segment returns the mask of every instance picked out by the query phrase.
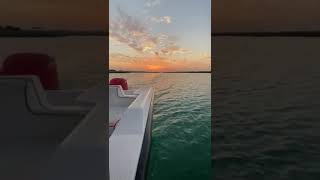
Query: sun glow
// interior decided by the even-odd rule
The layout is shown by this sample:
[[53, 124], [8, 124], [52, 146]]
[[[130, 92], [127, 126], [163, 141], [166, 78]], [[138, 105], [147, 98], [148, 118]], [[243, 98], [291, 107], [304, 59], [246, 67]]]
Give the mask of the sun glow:
[[162, 68], [162, 66], [158, 65], [148, 65], [144, 68], [147, 70], [152, 71], [161, 70]]

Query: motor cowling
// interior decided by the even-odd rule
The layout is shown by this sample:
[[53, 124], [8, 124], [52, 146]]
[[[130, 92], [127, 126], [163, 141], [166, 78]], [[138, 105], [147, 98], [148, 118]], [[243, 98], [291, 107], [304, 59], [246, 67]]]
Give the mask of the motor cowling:
[[109, 85], [119, 85], [121, 86], [123, 90], [128, 90], [128, 84], [126, 79], [122, 78], [114, 78], [110, 80]]
[[45, 90], [54, 90], [59, 89], [59, 85], [57, 67], [54, 58], [51, 57], [45, 54], [33, 53], [18, 53], [9, 56], [6, 58], [2, 66], [2, 70], [1, 74], [4, 75], [33, 75], [38, 76]]

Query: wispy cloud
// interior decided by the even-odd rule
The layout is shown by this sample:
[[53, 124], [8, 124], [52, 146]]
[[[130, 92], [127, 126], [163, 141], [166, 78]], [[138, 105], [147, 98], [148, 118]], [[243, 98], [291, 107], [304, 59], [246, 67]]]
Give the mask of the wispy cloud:
[[153, 22], [160, 23], [164, 23], [169, 24], [173, 21], [170, 19], [173, 19], [169, 16], [164, 16], [162, 17], [152, 17], [149, 19]]
[[178, 54], [191, 53], [191, 51], [180, 47], [180, 46], [177, 45], [176, 40], [175, 38], [169, 37], [169, 36], [164, 34], [160, 34], [158, 37], [158, 44], [159, 48], [157, 53], [159, 54], [170, 55]]
[[[109, 33], [109, 37], [114, 41], [124, 44], [138, 52], [142, 53], [146, 53], [148, 52], [154, 54], [158, 56], [165, 55], [171, 55], [181, 53], [179, 54], [185, 53], [189, 53], [191, 52], [180, 47], [177, 43], [175, 39], [167, 35], [163, 34], [154, 35], [150, 33], [145, 23], [143, 23], [136, 17], [131, 16], [127, 14], [118, 7], [118, 16], [115, 18], [110, 20]], [[171, 19], [169, 16], [165, 16], [157, 20], [169, 23], [171, 23]]]
[[145, 0], [145, 2], [144, 6], [150, 8], [156, 7], [156, 6], [160, 5], [160, 0]]
[[121, 53], [111, 53], [110, 56], [111, 57], [114, 59], [127, 60], [131, 60], [132, 58], [132, 57], [125, 55]]
[[117, 18], [110, 20], [109, 33], [109, 37], [118, 42], [125, 44], [129, 47], [139, 52], [144, 52], [148, 49], [153, 48], [156, 44], [156, 38], [151, 36], [147, 31], [147, 29], [144, 24], [143, 24], [136, 18], [128, 15], [123, 11], [119, 8], [118, 7], [118, 12], [119, 16]]
[[211, 58], [211, 57], [208, 53], [204, 52], [202, 53], [200, 53], [199, 58], [200, 56], [200, 60], [212, 59]]

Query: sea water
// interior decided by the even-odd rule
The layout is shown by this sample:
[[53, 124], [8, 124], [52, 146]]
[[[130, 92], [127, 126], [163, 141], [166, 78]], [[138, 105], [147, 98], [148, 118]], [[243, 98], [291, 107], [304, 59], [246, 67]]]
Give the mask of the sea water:
[[214, 68], [213, 77], [213, 100], [212, 145], [213, 151], [212, 156], [213, 180], [261, 180], [277, 179], [286, 180], [320, 180], [320, 116], [319, 112], [320, 102], [320, 38], [288, 37], [213, 37]]
[[117, 77], [126, 78], [130, 89], [151, 86], [155, 88], [155, 92], [152, 137], [151, 152], [149, 161], [148, 180], [173, 180], [186, 179], [191, 180], [198, 179], [205, 180], [210, 179], [211, 169], [211, 164], [210, 160], [211, 154], [211, 73], [113, 73], [109, 74], [110, 78]]

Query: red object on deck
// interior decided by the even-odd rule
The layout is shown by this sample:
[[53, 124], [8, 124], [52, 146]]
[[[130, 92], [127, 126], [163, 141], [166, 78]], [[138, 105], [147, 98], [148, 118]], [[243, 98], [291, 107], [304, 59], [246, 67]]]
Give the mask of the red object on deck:
[[54, 59], [48, 55], [35, 53], [19, 53], [8, 56], [3, 64], [2, 69], [2, 73], [0, 74], [9, 75], [34, 75], [38, 76], [44, 88], [44, 89], [51, 90], [55, 90], [59, 88], [58, 74], [57, 70], [57, 66]]
[[122, 78], [114, 78], [110, 80], [109, 85], [121, 85], [122, 89], [124, 90], [128, 90], [128, 84], [126, 79]]
[[0, 75], [5, 74], [3, 69], [0, 65]]

